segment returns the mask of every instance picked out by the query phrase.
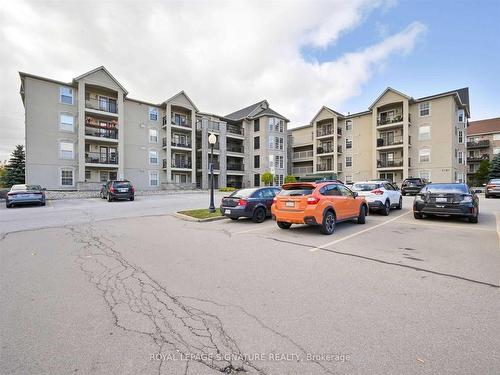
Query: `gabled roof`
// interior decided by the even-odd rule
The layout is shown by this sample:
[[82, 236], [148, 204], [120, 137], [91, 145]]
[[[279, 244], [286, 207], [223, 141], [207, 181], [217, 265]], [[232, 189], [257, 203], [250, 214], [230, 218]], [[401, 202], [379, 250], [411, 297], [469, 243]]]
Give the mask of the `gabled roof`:
[[495, 118], [481, 120], [469, 122], [469, 125], [467, 131], [467, 135], [489, 134], [494, 133], [500, 133], [500, 117]]
[[371, 110], [375, 105], [387, 92], [391, 91], [399, 95], [404, 97], [409, 100], [413, 99], [409, 96], [401, 92], [390, 87], [387, 87], [379, 97], [370, 105], [369, 110]]
[[451, 95], [454, 95], [461, 106], [465, 107], [468, 117], [470, 117], [470, 106], [469, 91], [468, 87], [464, 87], [466, 88], [462, 88], [441, 93], [429, 96], [416, 99], [414, 100], [417, 102], [429, 100]]
[[73, 83], [87, 76], [95, 73], [101, 70], [105, 72], [121, 89], [123, 92], [124, 90], [125, 97], [128, 93], [128, 92], [118, 81], [104, 66], [100, 66], [77, 77], [73, 79]]
[[161, 104], [164, 105], [168, 102], [169, 102], [182, 95], [186, 97], [186, 98], [195, 110], [197, 112], [199, 112], [199, 110], [197, 107], [184, 90], [181, 91], [170, 98], [166, 100]]
[[344, 117], [344, 115], [338, 112], [337, 112], [330, 108], [326, 106], [322, 106], [320, 109], [312, 119], [310, 123], [312, 124], [314, 121], [319, 115], [323, 110], [327, 110], [329, 112], [333, 115], [337, 116], [338, 117]]
[[224, 116], [224, 118], [235, 121], [246, 119], [254, 119], [266, 115], [271, 115], [280, 118], [284, 120], [289, 121], [288, 119], [270, 108], [267, 100], [263, 100], [259, 102]]

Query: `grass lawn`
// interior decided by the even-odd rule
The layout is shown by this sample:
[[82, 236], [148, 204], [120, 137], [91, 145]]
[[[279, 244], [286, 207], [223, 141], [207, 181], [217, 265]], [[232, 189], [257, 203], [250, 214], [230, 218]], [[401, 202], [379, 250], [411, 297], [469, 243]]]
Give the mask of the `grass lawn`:
[[192, 217], [198, 219], [203, 219], [221, 216], [220, 208], [216, 208], [215, 212], [213, 213], [209, 213], [208, 209], [196, 209], [192, 210], [180, 211], [178, 213]]

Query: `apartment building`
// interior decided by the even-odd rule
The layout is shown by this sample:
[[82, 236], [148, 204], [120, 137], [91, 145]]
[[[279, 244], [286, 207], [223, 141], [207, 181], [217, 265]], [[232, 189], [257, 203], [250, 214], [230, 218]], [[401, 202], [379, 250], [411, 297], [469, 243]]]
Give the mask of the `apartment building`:
[[101, 66], [75, 78], [69, 83], [20, 72], [21, 84], [20, 92], [25, 109], [26, 147], [26, 183], [39, 184], [51, 190], [96, 190], [108, 179], [130, 179], [139, 190], [151, 190], [177, 188], [209, 188], [209, 154], [208, 135], [213, 132], [217, 137], [214, 153], [215, 186], [249, 187], [260, 185], [260, 174], [266, 170], [273, 170], [280, 181], [286, 170], [286, 135], [288, 119], [271, 109], [265, 100], [225, 116], [218, 116], [200, 111], [184, 90], [159, 104], [130, 98], [127, 91], [112, 75], [107, 69]]
[[491, 161], [495, 155], [500, 153], [500, 117], [495, 118], [469, 122], [469, 126], [467, 130], [467, 175], [469, 183], [474, 184], [475, 182], [475, 175], [479, 168], [480, 164], [483, 160], [487, 160]]
[[369, 107], [367, 111], [344, 115], [324, 105], [307, 125], [291, 129], [290, 169], [295, 176], [301, 177], [311, 174], [336, 174], [339, 179], [348, 182], [365, 180], [375, 178], [383, 178], [398, 182], [408, 177], [421, 177], [434, 181], [466, 181], [466, 148], [467, 126], [470, 110], [468, 88], [464, 88], [416, 99], [391, 88], [387, 88]]

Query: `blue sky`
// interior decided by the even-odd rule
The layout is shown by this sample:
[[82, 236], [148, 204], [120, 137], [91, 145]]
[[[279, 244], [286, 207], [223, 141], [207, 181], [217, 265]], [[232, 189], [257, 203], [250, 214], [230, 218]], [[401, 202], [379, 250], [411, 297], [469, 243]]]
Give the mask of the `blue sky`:
[[372, 78], [362, 86], [362, 93], [345, 101], [338, 110], [342, 112], [356, 112], [365, 110], [386, 87], [390, 86], [413, 97], [420, 97], [468, 86], [470, 91], [471, 98], [472, 120], [500, 116], [500, 0], [464, 1], [426, 1], [402, 1], [385, 10], [371, 12], [359, 26], [343, 34], [336, 44], [323, 50], [309, 48], [301, 50], [308, 59], [316, 58], [320, 61], [332, 60], [348, 52], [369, 46], [402, 29], [411, 22], [418, 21], [428, 28], [409, 55], [403, 56], [394, 56], [373, 74]]

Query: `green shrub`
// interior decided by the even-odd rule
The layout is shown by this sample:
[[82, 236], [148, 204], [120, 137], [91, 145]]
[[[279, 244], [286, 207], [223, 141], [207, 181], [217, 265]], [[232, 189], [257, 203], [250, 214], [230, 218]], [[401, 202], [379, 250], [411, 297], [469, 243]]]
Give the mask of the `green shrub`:
[[261, 181], [267, 186], [271, 185], [273, 183], [274, 177], [268, 170], [261, 175]]
[[291, 183], [296, 182], [296, 180], [295, 176], [291, 175], [287, 175], [284, 180], [284, 183]]
[[219, 192], [232, 192], [238, 189], [235, 188], [233, 187], [223, 187], [219, 189]]

